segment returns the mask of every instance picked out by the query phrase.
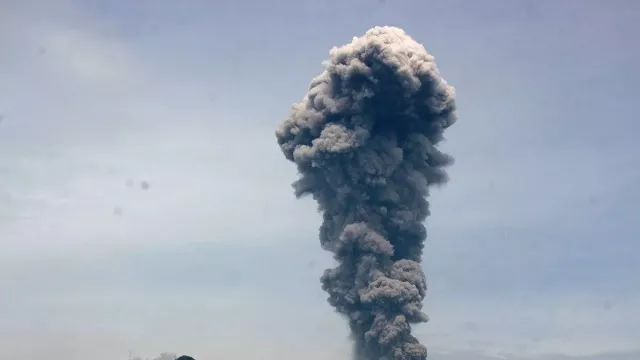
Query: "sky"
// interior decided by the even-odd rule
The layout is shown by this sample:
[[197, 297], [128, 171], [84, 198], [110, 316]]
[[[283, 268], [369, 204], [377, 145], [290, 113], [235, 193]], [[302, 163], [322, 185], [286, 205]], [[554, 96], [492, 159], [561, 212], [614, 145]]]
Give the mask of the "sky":
[[640, 4], [632, 0], [496, 1], [351, 0], [347, 1], [149, 0], [128, 1], [0, 0], [0, 320], [0, 346], [5, 356], [25, 359], [106, 360], [126, 359], [129, 353], [151, 357], [165, 351], [192, 355], [197, 359], [349, 359], [350, 348], [346, 324], [329, 306], [318, 281], [323, 269], [334, 264], [317, 240], [320, 218], [312, 199], [296, 200], [290, 185], [296, 178], [295, 166], [284, 160], [275, 138], [275, 128], [302, 97], [332, 46], [345, 44], [375, 25], [399, 25], [433, 54], [444, 78], [456, 88], [459, 121], [447, 132], [443, 148], [456, 158], [447, 186], [433, 190], [424, 267], [430, 285], [424, 307], [432, 320], [413, 329], [435, 360], [629, 360], [640, 356], [640, 288], [637, 281], [640, 226], [640, 146], [636, 142], [640, 49], [632, 45], [640, 26]]

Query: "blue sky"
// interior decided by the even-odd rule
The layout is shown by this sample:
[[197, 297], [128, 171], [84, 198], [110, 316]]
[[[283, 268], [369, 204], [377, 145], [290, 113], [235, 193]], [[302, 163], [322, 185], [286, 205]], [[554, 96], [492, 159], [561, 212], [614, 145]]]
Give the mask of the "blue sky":
[[[24, 0], [3, 2], [0, 18], [0, 228], [0, 345], [4, 355], [36, 359], [124, 359], [129, 351], [148, 357], [164, 351], [193, 354], [198, 359], [229, 357], [240, 359], [349, 359], [346, 324], [327, 305], [318, 278], [332, 260], [320, 248], [316, 233], [320, 222], [312, 200], [296, 201], [290, 187], [296, 169], [285, 161], [275, 141], [274, 129], [303, 94], [332, 46], [343, 44], [375, 25], [399, 25], [434, 54], [443, 75], [457, 90], [460, 121], [448, 131], [445, 149], [456, 157], [448, 186], [434, 191], [424, 266], [430, 285], [425, 307], [432, 321], [415, 329], [435, 360], [495, 360], [506, 354], [516, 360], [624, 360], [640, 358], [640, 320], [639, 261], [640, 145], [636, 145], [640, 50], [632, 45], [640, 23], [640, 5], [633, 1], [425, 1], [411, 0], [291, 1], [119, 1]], [[151, 185], [147, 191], [138, 186], [145, 180]]]

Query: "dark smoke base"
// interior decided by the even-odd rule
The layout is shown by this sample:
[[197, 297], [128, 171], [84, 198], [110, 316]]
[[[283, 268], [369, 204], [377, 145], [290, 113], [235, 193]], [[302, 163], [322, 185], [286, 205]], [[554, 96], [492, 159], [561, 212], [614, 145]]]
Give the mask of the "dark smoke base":
[[425, 360], [428, 351], [411, 333], [411, 325], [429, 320], [421, 308], [427, 288], [425, 276], [420, 266], [426, 231], [423, 222], [429, 214], [428, 194], [430, 185], [446, 183], [447, 175], [443, 168], [452, 163], [452, 158], [435, 147], [443, 138], [443, 132], [456, 121], [454, 89], [441, 78], [431, 55], [401, 29], [393, 27], [374, 27], [347, 45], [330, 50], [330, 59], [323, 63], [325, 71], [313, 80], [303, 101], [293, 106], [291, 113], [276, 132], [278, 142], [286, 158], [297, 165], [300, 177], [293, 185], [297, 197], [311, 195], [318, 202], [323, 221], [320, 231], [320, 240], [323, 248], [334, 253], [339, 266], [325, 271], [321, 279], [323, 289], [329, 294], [328, 302], [340, 313], [347, 317], [355, 345], [354, 360]]

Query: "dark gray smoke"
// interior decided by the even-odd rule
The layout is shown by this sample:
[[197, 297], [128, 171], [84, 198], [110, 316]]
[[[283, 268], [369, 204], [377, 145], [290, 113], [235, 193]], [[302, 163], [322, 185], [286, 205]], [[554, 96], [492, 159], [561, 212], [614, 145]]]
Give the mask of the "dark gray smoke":
[[426, 359], [427, 350], [411, 333], [411, 324], [425, 322], [429, 319], [421, 309], [427, 288], [425, 276], [420, 265], [426, 232], [423, 222], [429, 214], [429, 205], [426, 200], [430, 185], [444, 183], [448, 180], [444, 167], [452, 163], [452, 158], [435, 147], [443, 138], [443, 132], [456, 121], [454, 91], [440, 76], [432, 57], [422, 46], [397, 27], [374, 27], [349, 44], [330, 51], [330, 59], [324, 63], [325, 71], [311, 82], [308, 93], [300, 103], [293, 105], [291, 113], [276, 132], [278, 142], [287, 159], [296, 163], [301, 178], [293, 184], [297, 198], [310, 194], [318, 203], [323, 219], [319, 237], [323, 248], [334, 253], [339, 266], [325, 271], [321, 279], [323, 289], [329, 294], [328, 302], [347, 317], [355, 345], [354, 358], [358, 360], [411, 360]]

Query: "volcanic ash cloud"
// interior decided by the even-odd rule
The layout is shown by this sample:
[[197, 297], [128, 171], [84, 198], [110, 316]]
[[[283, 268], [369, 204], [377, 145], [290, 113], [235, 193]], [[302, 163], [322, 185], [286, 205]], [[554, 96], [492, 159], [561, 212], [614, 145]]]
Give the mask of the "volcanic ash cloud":
[[426, 359], [427, 350], [411, 333], [411, 324], [426, 322], [429, 317], [421, 310], [427, 287], [425, 276], [420, 265], [424, 243], [427, 233], [423, 223], [430, 212], [427, 199], [430, 185], [446, 183], [447, 177], [444, 167], [452, 163], [452, 157], [438, 150], [436, 145], [443, 140], [443, 132], [456, 121], [455, 91], [440, 75], [432, 55], [401, 29], [393, 27], [375, 27], [345, 46], [333, 48], [321, 74], [311, 81], [308, 92], [300, 103], [294, 104], [289, 116], [276, 131], [277, 140], [286, 158], [297, 165], [299, 178], [293, 185], [297, 197], [311, 195], [317, 202], [323, 218], [319, 236], [322, 247], [333, 253], [339, 265], [325, 271], [321, 278], [322, 288], [329, 294], [328, 303], [347, 318], [355, 346], [353, 358], [357, 360]]

